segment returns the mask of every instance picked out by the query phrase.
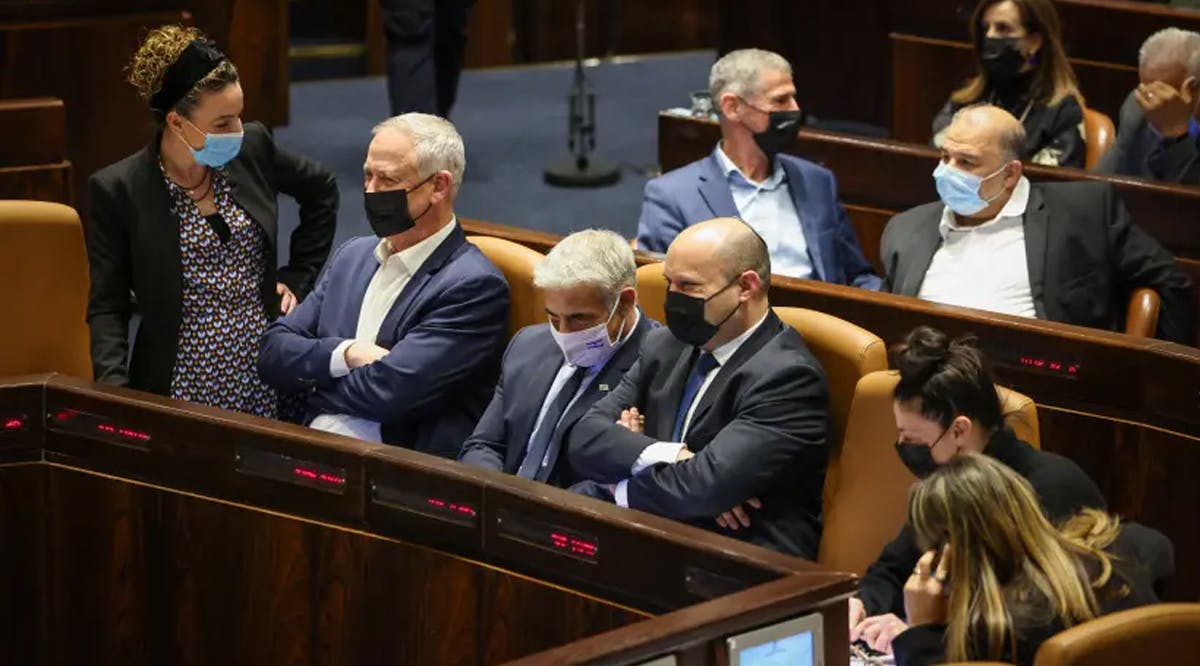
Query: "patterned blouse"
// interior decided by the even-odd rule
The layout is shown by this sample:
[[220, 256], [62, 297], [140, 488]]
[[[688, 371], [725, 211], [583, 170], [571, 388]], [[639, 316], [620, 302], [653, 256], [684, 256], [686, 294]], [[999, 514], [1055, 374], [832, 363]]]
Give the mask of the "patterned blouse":
[[184, 190], [169, 180], [164, 169], [163, 176], [172, 198], [172, 211], [179, 218], [183, 284], [182, 319], [170, 393], [173, 398], [271, 418], [276, 416], [278, 404], [276, 393], [259, 378], [256, 368], [260, 340], [269, 322], [261, 293], [261, 283], [267, 258], [265, 232], [232, 200], [226, 179], [216, 169], [212, 173], [213, 199], [218, 212], [205, 218]]

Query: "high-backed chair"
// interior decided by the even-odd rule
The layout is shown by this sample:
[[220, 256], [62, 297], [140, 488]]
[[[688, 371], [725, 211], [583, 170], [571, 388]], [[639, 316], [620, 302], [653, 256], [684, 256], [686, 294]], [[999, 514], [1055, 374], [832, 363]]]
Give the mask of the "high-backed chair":
[[1127, 666], [1131, 664], [1196, 664], [1195, 650], [1200, 637], [1200, 604], [1155, 604], [1103, 616], [1063, 631], [1044, 642], [1036, 654], [1034, 666]]
[[[901, 462], [894, 448], [898, 435], [892, 409], [894, 391], [899, 375], [894, 372], [873, 372], [863, 377], [857, 385], [839, 458], [836, 465], [831, 465], [826, 483], [823, 533], [817, 561], [832, 569], [862, 574], [890, 539], [895, 537], [906, 518], [906, 501], [908, 489], [916, 479]], [[1036, 447], [1039, 443], [1036, 407], [1031, 399], [1014, 391], [997, 386], [1007, 423], [1019, 438]]]
[[508, 330], [510, 339], [519, 330], [528, 325], [545, 322], [544, 301], [539, 290], [533, 286], [533, 273], [535, 265], [545, 256], [538, 252], [522, 245], [504, 239], [488, 236], [469, 236], [468, 241], [475, 245], [502, 271], [509, 285], [510, 305]]
[[1110, 117], [1103, 113], [1089, 108], [1084, 108], [1084, 123], [1086, 146], [1085, 167], [1091, 169], [1112, 146], [1115, 140], [1115, 127]]
[[639, 305], [644, 313], [651, 318], [661, 323], [665, 323], [665, 312], [664, 307], [666, 294], [668, 290], [667, 284], [663, 273], [663, 262], [655, 262], [640, 266], [637, 270], [637, 289]]
[[89, 287], [88, 264], [80, 220], [75, 210], [62, 204], [34, 201], [0, 200], [0, 289], [8, 324], [0, 328], [0, 377], [24, 374], [58, 372], [90, 380], [92, 373], [86, 312]]
[[1141, 288], [1134, 291], [1129, 301], [1126, 319], [1125, 333], [1133, 336], [1151, 338], [1155, 337], [1161, 302], [1161, 298], [1155, 290], [1148, 288]]

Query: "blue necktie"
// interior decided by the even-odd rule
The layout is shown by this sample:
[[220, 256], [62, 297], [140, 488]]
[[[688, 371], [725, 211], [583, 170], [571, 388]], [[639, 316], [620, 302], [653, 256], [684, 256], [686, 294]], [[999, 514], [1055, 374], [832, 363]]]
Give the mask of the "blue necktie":
[[587, 366], [579, 366], [563, 386], [546, 411], [530, 444], [527, 453], [518, 471], [518, 476], [545, 482], [549, 476], [549, 469], [542, 469], [542, 462], [546, 457], [547, 452], [553, 441], [560, 420], [577, 393], [588, 370]]
[[713, 355], [707, 352], [702, 352], [696, 360], [688, 377], [676, 416], [671, 442], [682, 442], [683, 429], [687, 414], [691, 406], [704, 383], [706, 378], [711, 371], [720, 365]]

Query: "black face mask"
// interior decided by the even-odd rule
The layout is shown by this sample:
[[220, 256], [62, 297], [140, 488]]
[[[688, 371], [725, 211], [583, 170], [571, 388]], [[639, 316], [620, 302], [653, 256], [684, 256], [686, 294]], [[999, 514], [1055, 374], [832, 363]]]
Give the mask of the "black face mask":
[[786, 111], [772, 111], [768, 113], [768, 124], [766, 129], [753, 135], [755, 141], [758, 146], [769, 159], [773, 159], [776, 155], [787, 149], [796, 138], [800, 129], [804, 123], [804, 113], [798, 110], [794, 111]]
[[[419, 216], [411, 216], [408, 205], [408, 189], [399, 189], [386, 191], [368, 192], [364, 193], [364, 206], [370, 226], [377, 237], [383, 238], [403, 233], [415, 227], [416, 220], [425, 214], [432, 207], [432, 201]], [[433, 174], [411, 189], [415, 191], [431, 179], [434, 174]]]
[[895, 446], [901, 461], [912, 474], [919, 479], [924, 479], [934, 472], [938, 467], [931, 453], [932, 448], [937, 445], [949, 430], [948, 427], [931, 445], [897, 442]]
[[714, 337], [720, 328], [740, 307], [740, 303], [718, 324], [710, 324], [704, 317], [705, 304], [738, 281], [736, 277], [724, 287], [707, 298], [701, 298], [674, 291], [668, 291], [664, 307], [668, 329], [679, 340], [697, 347], [701, 347]]
[[990, 82], [1001, 87], [1018, 80], [1022, 74], [1021, 69], [1026, 63], [1026, 59], [1019, 49], [1019, 39], [1011, 37], [1002, 38], [984, 38], [979, 57], [981, 66]]

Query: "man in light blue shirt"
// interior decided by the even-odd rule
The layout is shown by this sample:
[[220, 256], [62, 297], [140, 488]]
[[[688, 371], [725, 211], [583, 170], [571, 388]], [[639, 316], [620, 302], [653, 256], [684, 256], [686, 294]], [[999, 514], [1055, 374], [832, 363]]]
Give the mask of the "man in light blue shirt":
[[638, 249], [663, 253], [681, 230], [698, 222], [718, 217], [739, 217], [757, 232], [767, 244], [775, 274], [876, 289], [882, 282], [864, 256], [853, 228], [837, 199], [837, 181], [829, 170], [783, 152], [795, 138], [801, 122], [790, 65], [779, 54], [753, 49], [732, 51], [715, 63], [710, 74], [710, 92], [719, 111], [722, 140], [710, 156], [663, 175], [647, 183], [639, 224]]

